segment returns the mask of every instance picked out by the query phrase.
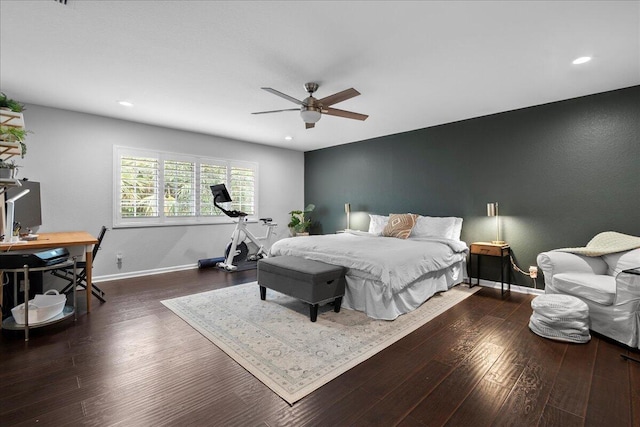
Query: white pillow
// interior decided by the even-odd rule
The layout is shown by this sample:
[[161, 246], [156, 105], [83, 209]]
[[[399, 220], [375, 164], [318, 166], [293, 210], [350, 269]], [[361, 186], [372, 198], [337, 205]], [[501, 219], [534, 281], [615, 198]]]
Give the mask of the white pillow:
[[460, 240], [462, 227], [463, 223], [463, 218], [455, 217], [455, 222], [451, 239], [456, 240]]
[[369, 214], [370, 220], [369, 228], [368, 232], [377, 235], [382, 235], [382, 233], [389, 220], [389, 216], [385, 216]]
[[455, 240], [459, 240], [462, 226], [462, 219], [455, 217], [439, 217], [419, 216], [413, 229], [410, 237], [423, 238], [431, 237], [434, 238], [443, 238]]

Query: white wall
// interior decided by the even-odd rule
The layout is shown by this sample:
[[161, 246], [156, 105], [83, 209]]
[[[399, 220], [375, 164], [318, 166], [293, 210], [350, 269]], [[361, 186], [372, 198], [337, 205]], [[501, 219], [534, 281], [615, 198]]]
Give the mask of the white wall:
[[[130, 276], [196, 265], [198, 259], [222, 256], [233, 229], [233, 224], [113, 229], [113, 146], [117, 145], [255, 162], [259, 163], [259, 215], [273, 217], [278, 224], [278, 238], [287, 237], [288, 211], [304, 208], [304, 156], [302, 152], [266, 146], [235, 140], [124, 121], [93, 115], [28, 104], [25, 114], [26, 129], [33, 131], [26, 140], [28, 151], [24, 159], [15, 159], [20, 166], [19, 177], [41, 182], [42, 215], [43, 223], [38, 232], [84, 230], [96, 235], [103, 224], [109, 228], [94, 266], [94, 276], [97, 280]], [[249, 228], [257, 235], [262, 235], [264, 227], [253, 223]], [[116, 262], [117, 252], [124, 254], [120, 268]]]

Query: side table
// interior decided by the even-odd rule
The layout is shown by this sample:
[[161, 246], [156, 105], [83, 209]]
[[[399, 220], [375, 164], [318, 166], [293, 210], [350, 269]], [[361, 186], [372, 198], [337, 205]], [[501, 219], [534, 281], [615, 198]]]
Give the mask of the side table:
[[[507, 274], [507, 279], [508, 289], [510, 292], [511, 276], [510, 260], [511, 254], [511, 250], [509, 244], [497, 244], [486, 242], [475, 242], [470, 245], [469, 268], [469, 283], [470, 287], [479, 285], [480, 277], [481, 260], [483, 256], [500, 257], [501, 283], [501, 293], [504, 294], [504, 271], [505, 259], [508, 271]], [[473, 285], [472, 274], [472, 262], [474, 255], [477, 259], [477, 282]]]
[[[9, 330], [24, 330], [25, 341], [29, 341], [29, 329], [45, 326], [62, 321], [73, 315], [75, 320], [77, 320], [77, 307], [76, 286], [73, 286], [73, 295], [72, 306], [65, 305], [62, 312], [50, 319], [39, 323], [30, 325], [29, 320], [29, 272], [40, 271], [47, 271], [64, 267], [72, 267], [74, 283], [76, 282], [77, 268], [76, 256], [71, 259], [61, 263], [40, 267], [28, 267], [26, 264], [23, 268], [7, 269], [3, 269], [4, 273], [14, 273], [14, 302], [17, 306], [18, 296], [18, 284], [17, 273], [24, 273], [24, 284], [25, 324], [18, 324], [15, 320], [12, 315], [2, 321], [2, 328]], [[2, 286], [0, 283], [0, 291], [3, 291]]]

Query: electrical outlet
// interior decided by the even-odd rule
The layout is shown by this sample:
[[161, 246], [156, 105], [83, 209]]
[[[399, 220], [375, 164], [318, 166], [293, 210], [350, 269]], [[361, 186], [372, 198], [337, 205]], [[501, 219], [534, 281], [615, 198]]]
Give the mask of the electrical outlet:
[[535, 266], [530, 266], [529, 269], [529, 274], [532, 279], [533, 279], [537, 278], [538, 270], [539, 269]]
[[116, 259], [117, 263], [122, 263], [123, 258], [123, 254], [120, 252], [119, 251], [116, 255]]

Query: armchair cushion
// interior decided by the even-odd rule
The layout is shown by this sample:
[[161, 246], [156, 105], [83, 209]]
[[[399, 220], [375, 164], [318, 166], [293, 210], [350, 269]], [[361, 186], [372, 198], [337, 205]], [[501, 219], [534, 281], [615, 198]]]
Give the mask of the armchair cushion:
[[555, 275], [553, 285], [556, 290], [561, 293], [574, 296], [604, 305], [612, 305], [616, 297], [616, 282], [614, 277], [607, 275], [598, 275], [590, 273], [578, 273], [573, 272], [569, 273], [560, 273]]

